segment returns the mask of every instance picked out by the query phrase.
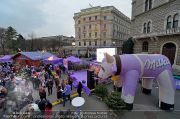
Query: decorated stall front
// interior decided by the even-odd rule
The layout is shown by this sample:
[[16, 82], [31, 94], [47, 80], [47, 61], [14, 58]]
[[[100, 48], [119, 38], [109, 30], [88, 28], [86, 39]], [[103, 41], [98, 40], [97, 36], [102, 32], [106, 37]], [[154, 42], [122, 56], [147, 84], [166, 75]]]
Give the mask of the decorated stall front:
[[12, 57], [12, 58], [14, 62], [14, 63], [19, 64], [24, 66], [28, 65], [29, 66], [33, 66], [38, 67], [40, 65], [41, 61], [50, 57], [54, 55], [53, 54], [46, 52], [19, 52], [19, 53]]
[[62, 64], [63, 63], [63, 59], [61, 58], [59, 58], [55, 56], [52, 56], [42, 61], [46, 64]]
[[133, 106], [136, 88], [138, 83], [138, 80], [142, 78], [143, 79], [142, 92], [146, 94], [150, 94], [152, 89], [153, 80], [156, 79], [158, 83], [159, 87], [159, 107], [164, 110], [170, 110], [174, 109], [175, 86], [175, 82], [174, 78], [172, 74], [172, 68], [170, 62], [168, 58], [162, 55], [158, 54], [130, 54], [120, 55], [110, 56], [110, 55], [106, 53], [104, 58], [102, 62], [101, 68], [98, 75], [100, 78], [105, 79], [112, 75], [117, 76], [119, 75], [119, 80], [123, 83], [119, 83], [122, 88], [121, 98], [122, 98], [127, 105], [128, 109], [131, 110], [133, 109]]
[[69, 70], [77, 71], [85, 69], [88, 69], [89, 68], [89, 64], [86, 62], [76, 57], [72, 56], [70, 57], [69, 57], [63, 60], [63, 64], [66, 69]]

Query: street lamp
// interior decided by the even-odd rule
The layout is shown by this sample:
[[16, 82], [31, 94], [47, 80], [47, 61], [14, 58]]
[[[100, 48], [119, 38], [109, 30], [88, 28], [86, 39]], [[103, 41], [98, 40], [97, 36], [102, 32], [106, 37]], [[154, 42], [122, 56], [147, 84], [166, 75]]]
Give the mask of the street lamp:
[[115, 43], [117, 42], [113, 41], [112, 44], [113, 42], [113, 46], [115, 46]]
[[72, 46], [75, 46], [77, 44], [74, 42], [72, 42]]

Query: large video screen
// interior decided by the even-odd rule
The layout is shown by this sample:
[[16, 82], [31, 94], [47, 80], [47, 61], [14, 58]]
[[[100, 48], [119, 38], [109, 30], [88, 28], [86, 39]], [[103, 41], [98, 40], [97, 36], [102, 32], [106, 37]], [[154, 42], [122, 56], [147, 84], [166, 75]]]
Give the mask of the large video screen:
[[117, 52], [116, 48], [99, 48], [97, 49], [96, 50], [97, 62], [102, 62], [102, 61], [104, 57], [104, 53], [107, 53], [112, 56], [116, 54], [117, 54]]

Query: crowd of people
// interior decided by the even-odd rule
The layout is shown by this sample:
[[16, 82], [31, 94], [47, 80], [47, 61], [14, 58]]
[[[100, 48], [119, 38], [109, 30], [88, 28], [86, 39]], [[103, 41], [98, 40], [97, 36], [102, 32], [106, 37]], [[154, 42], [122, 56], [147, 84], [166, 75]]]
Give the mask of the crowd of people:
[[[21, 66], [17, 66], [12, 64], [6, 63], [2, 63], [0, 66], [0, 108], [7, 108], [7, 101], [11, 100], [13, 101], [15, 97], [16, 99], [14, 106], [15, 108], [8, 112], [17, 111], [19, 111], [25, 107], [27, 106], [26, 111], [34, 114], [34, 112], [38, 110], [41, 114], [46, 115], [45, 117], [50, 117], [47, 115], [52, 115], [52, 103], [48, 100], [47, 95], [49, 96], [53, 94], [56, 91], [57, 96], [57, 100], [63, 99], [63, 105], [64, 107], [67, 100], [68, 99], [71, 103], [71, 95], [73, 87], [73, 82], [69, 75], [68, 75], [67, 79], [63, 79], [62, 80], [61, 75], [66, 72], [64, 67], [57, 65], [58, 66], [50, 65], [46, 65], [42, 64], [40, 67], [36, 68], [32, 66], [24, 66], [26, 67]], [[39, 99], [34, 99], [32, 95], [33, 91], [34, 90], [38, 90], [39, 94]], [[77, 91], [80, 97], [81, 96], [82, 86], [81, 82], [78, 84]], [[32, 106], [32, 104], [36, 104], [38, 108], [38, 109], [34, 110], [36, 109]], [[18, 101], [21, 101], [24, 100], [24, 104], [20, 103], [20, 105]], [[19, 96], [21, 98], [18, 100]], [[48, 119], [50, 118], [45, 118]]]

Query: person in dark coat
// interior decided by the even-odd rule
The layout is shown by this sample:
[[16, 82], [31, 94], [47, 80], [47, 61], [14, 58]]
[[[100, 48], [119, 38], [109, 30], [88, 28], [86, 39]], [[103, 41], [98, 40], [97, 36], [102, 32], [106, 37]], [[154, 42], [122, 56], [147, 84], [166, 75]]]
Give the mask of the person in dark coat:
[[54, 79], [56, 87], [57, 88], [59, 86], [60, 82], [58, 75], [55, 75]]
[[77, 92], [79, 96], [80, 97], [81, 97], [82, 87], [82, 83], [80, 81], [77, 88]]
[[48, 95], [52, 95], [53, 82], [52, 79], [48, 79], [47, 85], [48, 91]]
[[57, 99], [60, 100], [58, 99], [62, 98], [62, 91], [61, 93], [62, 88], [61, 85], [58, 85], [57, 90]]
[[40, 87], [39, 90], [39, 95], [41, 100], [45, 99], [46, 101], [46, 92], [44, 88], [42, 87]]
[[68, 78], [68, 83], [71, 87], [71, 91], [72, 90], [72, 86], [73, 82], [71, 77], [69, 75]]
[[45, 111], [46, 105], [47, 102], [45, 98], [39, 102], [38, 105], [39, 109], [43, 112]]

